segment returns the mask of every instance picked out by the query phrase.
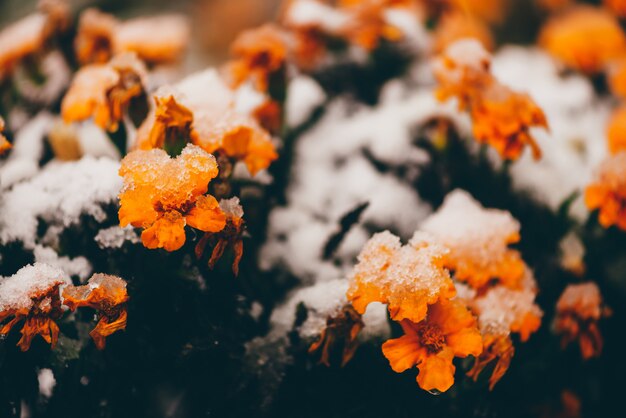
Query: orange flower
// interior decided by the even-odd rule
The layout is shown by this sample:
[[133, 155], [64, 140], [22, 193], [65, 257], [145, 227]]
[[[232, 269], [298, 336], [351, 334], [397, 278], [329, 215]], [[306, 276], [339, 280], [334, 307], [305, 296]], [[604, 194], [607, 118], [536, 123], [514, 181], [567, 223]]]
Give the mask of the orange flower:
[[4, 119], [0, 116], [0, 156], [4, 154], [7, 150], [9, 150], [12, 146], [10, 143], [2, 133], [4, 131], [5, 127], [5, 123]]
[[105, 63], [111, 56], [126, 52], [136, 53], [139, 58], [151, 64], [165, 63], [175, 61], [179, 58], [189, 42], [189, 29], [187, 19], [177, 15], [165, 15], [132, 19], [121, 23], [112, 15], [93, 9], [87, 9], [80, 16], [75, 44], [76, 53], [80, 64]]
[[6, 27], [0, 34], [0, 80], [12, 72], [16, 65], [26, 58], [39, 53], [43, 50], [46, 43], [52, 36], [66, 29], [69, 13], [68, 9], [64, 2], [52, 0], [45, 0], [40, 2], [38, 12], [30, 15]]
[[63, 99], [62, 106], [62, 116], [66, 123], [84, 120], [92, 116], [96, 124], [103, 128], [113, 132], [117, 130], [118, 126], [132, 99], [142, 94], [146, 70], [143, 65], [134, 54], [125, 54], [114, 57], [108, 64], [95, 64], [84, 67], [77, 72], [68, 91]]
[[237, 197], [229, 199], [221, 199], [219, 206], [226, 218], [226, 223], [224, 228], [220, 231], [216, 233], [208, 232], [200, 239], [195, 249], [196, 256], [200, 259], [209, 241], [213, 247], [212, 253], [208, 262], [209, 267], [212, 269], [220, 258], [222, 257], [226, 249], [230, 246], [233, 252], [233, 256], [232, 271], [236, 277], [239, 271], [239, 264], [243, 254], [243, 243], [242, 239], [245, 231], [244, 227], [243, 210]]
[[527, 95], [514, 92], [497, 81], [489, 71], [491, 56], [476, 40], [464, 39], [451, 44], [437, 60], [434, 70], [439, 86], [436, 92], [437, 98], [442, 101], [452, 97], [458, 100], [460, 110], [469, 109], [473, 124], [473, 134], [478, 142], [491, 144], [504, 159], [518, 159], [526, 145], [530, 146], [536, 159], [541, 156], [540, 150], [529, 132], [532, 126], [547, 128], [547, 121], [543, 112]]
[[395, 372], [400, 373], [414, 366], [420, 370], [416, 380], [421, 388], [428, 391], [434, 391], [445, 392], [453, 385], [455, 368], [452, 361], [454, 357], [466, 357], [470, 355], [477, 356], [481, 354], [483, 347], [482, 338], [476, 326], [476, 320], [462, 303], [453, 300], [448, 302], [440, 302], [429, 306], [427, 318], [417, 324], [406, 319], [401, 322], [405, 335], [396, 339], [389, 340], [383, 344], [382, 349], [392, 368]]
[[494, 24], [502, 22], [506, 15], [509, 2], [504, 0], [448, 0], [457, 10], [482, 21]]
[[445, 259], [444, 266], [453, 271], [455, 279], [466, 282], [475, 289], [480, 289], [495, 280], [511, 288], [518, 288], [524, 276], [525, 266], [518, 251], [509, 248], [510, 244], [518, 242], [520, 225], [508, 212], [494, 209], [485, 209], [466, 192], [458, 189], [449, 194], [440, 208], [421, 224], [422, 230], [431, 234], [451, 251]]
[[622, 106], [614, 111], [608, 123], [607, 135], [608, 143], [608, 147], [611, 154], [616, 154], [623, 151], [626, 151], [626, 106]]
[[490, 29], [482, 22], [464, 13], [455, 12], [444, 15], [438, 23], [434, 33], [433, 44], [433, 52], [440, 53], [444, 51], [448, 46], [461, 39], [472, 38], [480, 42], [485, 49], [491, 51], [494, 47], [494, 41]]
[[129, 299], [126, 287], [126, 282], [117, 276], [102, 274], [95, 274], [89, 279], [88, 284], [81, 286], [67, 286], [63, 291], [64, 304], [74, 311], [79, 307], [89, 307], [97, 310], [99, 319], [97, 324], [90, 334], [97, 348], [101, 350], [105, 348], [106, 341], [106, 337], [118, 331], [126, 329], [127, 318], [126, 303]]
[[363, 314], [370, 302], [379, 302], [387, 304], [392, 319], [399, 321], [407, 318], [416, 324], [426, 316], [428, 306], [442, 300], [447, 300], [455, 295], [455, 289], [448, 272], [444, 267], [446, 262], [447, 250], [425, 234], [417, 232], [410, 241], [408, 245], [402, 246], [398, 237], [387, 231], [374, 235], [366, 244], [358, 257], [358, 262], [351, 276], [347, 297], [358, 313]]
[[338, 346], [342, 349], [341, 362], [342, 367], [346, 365], [352, 358], [358, 346], [358, 342], [357, 338], [359, 333], [363, 328], [364, 324], [359, 313], [355, 311], [353, 307], [348, 304], [335, 316], [329, 317], [326, 324], [318, 340], [309, 347], [309, 353], [321, 352], [320, 359], [320, 363], [330, 367], [331, 352]]
[[12, 327], [22, 320], [26, 320], [21, 330], [22, 336], [17, 344], [23, 352], [28, 350], [34, 337], [39, 335], [54, 348], [58, 339], [59, 327], [54, 321], [62, 316], [61, 302], [59, 286], [71, 283], [61, 270], [42, 263], [36, 263], [33, 265], [25, 266], [12, 276], [0, 281], [0, 325], [8, 318], [14, 317], [0, 328], [0, 336], [5, 336], [11, 331]]
[[615, 225], [621, 229], [626, 231], [626, 151], [622, 151], [605, 160], [601, 165], [598, 172], [596, 181], [587, 187], [585, 193], [585, 203], [590, 210], [599, 209], [599, 223], [606, 228]]
[[549, 20], [542, 29], [539, 38], [539, 44], [551, 54], [568, 66], [586, 73], [595, 73], [603, 70], [608, 63], [624, 54], [626, 50], [626, 37], [615, 17], [601, 8], [580, 5], [569, 9]]
[[610, 316], [610, 310], [604, 306], [599, 288], [594, 282], [567, 285], [556, 304], [556, 317], [554, 323], [554, 331], [561, 336], [561, 344], [563, 349], [573, 341], [578, 340], [581, 353], [583, 359], [599, 356], [603, 346], [603, 339], [598, 326], [598, 322], [601, 318]]
[[528, 95], [516, 93], [501, 85], [494, 83], [486, 90], [471, 108], [474, 136], [479, 143], [487, 143], [494, 147], [504, 159], [514, 160], [520, 157], [526, 144], [530, 146], [535, 159], [539, 159], [542, 152], [528, 131], [534, 126], [548, 128], [546, 117], [543, 112]]
[[215, 158], [200, 148], [193, 145], [187, 145], [178, 157], [171, 159], [164, 150], [156, 149], [148, 151], [139, 150], [129, 153], [122, 162], [120, 174], [124, 179], [124, 187], [120, 195], [119, 219], [122, 227], [131, 224], [135, 227], [143, 228], [142, 242], [148, 249], [163, 248], [168, 251], [174, 251], [185, 245], [185, 226], [187, 225], [205, 232], [217, 232], [222, 230], [226, 223], [226, 217], [213, 196], [207, 194], [209, 181], [217, 176], [218, 172]]
[[476, 360], [472, 368], [466, 375], [476, 381], [483, 370], [490, 364], [495, 362], [495, 366], [489, 379], [489, 388], [491, 391], [504, 375], [508, 369], [515, 352], [515, 348], [509, 335], [497, 335], [487, 334], [483, 336], [483, 351]]
[[271, 24], [267, 24], [258, 28], [245, 31], [238, 36], [231, 48], [231, 54], [235, 57], [227, 66], [227, 72], [234, 86], [238, 86], [247, 80], [252, 80], [259, 91], [267, 91], [270, 83], [270, 77], [285, 67], [288, 50], [286, 34], [279, 28]]
[[268, 167], [278, 156], [268, 133], [252, 118], [238, 113], [234, 110], [232, 104], [226, 103], [219, 106], [196, 103], [185, 99], [184, 95], [176, 95], [175, 91], [167, 90], [155, 93], [156, 109], [141, 126], [137, 135], [137, 144], [140, 149], [150, 149], [155, 147], [176, 148], [189, 142], [199, 146], [209, 153], [218, 154], [222, 153], [231, 159], [244, 162], [252, 175]]
[[621, 18], [626, 18], [626, 1], [622, 0], [602, 0], [603, 5], [609, 10], [617, 16]]

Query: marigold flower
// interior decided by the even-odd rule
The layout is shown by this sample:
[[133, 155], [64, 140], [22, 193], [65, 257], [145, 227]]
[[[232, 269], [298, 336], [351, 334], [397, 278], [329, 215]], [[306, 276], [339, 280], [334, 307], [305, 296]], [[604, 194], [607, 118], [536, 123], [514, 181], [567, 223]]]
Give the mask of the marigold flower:
[[67, 306], [73, 311], [80, 307], [89, 307], [98, 311], [98, 322], [96, 327], [89, 333], [99, 350], [104, 350], [106, 342], [106, 337], [118, 331], [126, 329], [127, 319], [126, 303], [129, 299], [125, 281], [117, 276], [102, 274], [95, 274], [89, 279], [88, 284], [81, 286], [68, 286], [63, 289], [63, 304]]
[[40, 53], [44, 48], [46, 42], [57, 33], [64, 30], [67, 25], [69, 11], [64, 2], [49, 0], [40, 2], [39, 11], [24, 18], [6, 27], [0, 34], [0, 81], [12, 71], [17, 64], [27, 57]]
[[495, 362], [495, 366], [489, 379], [489, 389], [492, 390], [505, 374], [509, 367], [515, 352], [515, 348], [509, 335], [499, 335], [487, 334], [483, 336], [483, 350], [476, 360], [471, 370], [466, 375], [476, 381], [484, 369], [490, 364]]
[[599, 223], [606, 228], [615, 225], [621, 229], [626, 231], [626, 151], [621, 151], [605, 160], [599, 168], [595, 181], [585, 189], [585, 202], [587, 207], [591, 210], [599, 209]]
[[616, 154], [626, 150], [626, 106], [621, 106], [613, 112], [608, 123], [607, 134], [608, 146], [610, 154]]
[[171, 62], [178, 60], [188, 44], [190, 35], [188, 22], [184, 17], [177, 15], [166, 15], [147, 17], [142, 17], [122, 22], [117, 20], [114, 16], [94, 9], [87, 9], [80, 16], [75, 44], [77, 58], [82, 64], [106, 62], [111, 56], [126, 52], [136, 53], [139, 58], [150, 64], [155, 64]]
[[561, 344], [563, 348], [577, 339], [583, 359], [599, 356], [603, 346], [603, 339], [598, 326], [598, 321], [602, 318], [610, 315], [610, 310], [603, 305], [602, 296], [596, 283], [592, 282], [577, 284], [571, 284], [566, 287], [556, 304], [557, 313], [554, 323], [554, 331], [561, 336]]
[[0, 156], [4, 154], [7, 150], [9, 150], [12, 146], [10, 143], [3, 134], [3, 132], [5, 128], [5, 123], [4, 119], [0, 116]]
[[108, 64], [95, 64], [83, 67], [76, 74], [68, 91], [63, 99], [61, 112], [66, 123], [85, 120], [90, 117], [94, 117], [94, 122], [101, 127], [110, 131], [116, 131], [132, 99], [142, 94], [144, 90], [144, 79], [146, 75], [146, 69], [134, 54], [123, 54], [113, 58]]
[[243, 254], [243, 235], [245, 231], [244, 226], [243, 214], [245, 214], [237, 196], [229, 199], [223, 199], [219, 202], [219, 206], [226, 218], [226, 222], [224, 228], [220, 231], [216, 233], [208, 232], [200, 239], [195, 249], [196, 256], [200, 259], [204, 252], [206, 245], [210, 243], [213, 247], [212, 253], [208, 262], [209, 268], [213, 269], [217, 262], [223, 255], [227, 248], [231, 247], [234, 255], [233, 257], [232, 270], [234, 275], [237, 276], [239, 271], [239, 264]]
[[399, 338], [389, 340], [383, 344], [382, 349], [392, 368], [395, 372], [400, 373], [414, 366], [420, 370], [416, 380], [421, 388], [428, 391], [436, 390], [440, 392], [445, 392], [453, 385], [455, 368], [452, 361], [454, 357], [466, 357], [470, 355], [477, 356], [481, 354], [483, 347], [482, 339], [476, 325], [476, 320], [467, 308], [460, 302], [454, 300], [438, 302], [428, 307], [428, 316], [422, 321], [417, 323], [406, 320], [400, 321], [405, 335]]
[[370, 302], [379, 302], [387, 304], [392, 319], [399, 321], [407, 318], [416, 324], [426, 316], [428, 306], [442, 300], [447, 300], [455, 295], [455, 289], [448, 272], [444, 267], [447, 256], [447, 250], [426, 234], [417, 231], [407, 245], [402, 246], [398, 237], [386, 231], [374, 235], [366, 244], [358, 257], [358, 262], [351, 276], [347, 297], [358, 313], [363, 314]]
[[480, 42], [485, 49], [491, 51], [494, 47], [494, 41], [490, 29], [481, 21], [476, 19], [469, 15], [459, 12], [455, 12], [444, 15], [438, 23], [434, 33], [433, 44], [433, 52], [437, 53], [441, 53], [450, 45], [459, 40], [463, 39], [472, 38]]
[[529, 132], [530, 128], [534, 126], [548, 128], [546, 117], [543, 112], [528, 95], [514, 92], [504, 86], [494, 83], [489, 86], [471, 108], [474, 136], [479, 143], [487, 143], [494, 147], [503, 158], [513, 160], [519, 158], [526, 144], [530, 146], [535, 159], [539, 159], [541, 155], [541, 150]]
[[239, 35], [232, 45], [231, 54], [235, 57], [227, 66], [226, 71], [234, 86], [238, 86], [247, 80], [252, 80], [259, 91], [267, 91], [270, 83], [270, 77], [284, 67], [288, 52], [288, 45], [286, 35], [281, 29], [274, 25], [267, 24], [258, 28], [245, 31]]
[[312, 344], [309, 348], [309, 353], [320, 352], [320, 363], [330, 367], [330, 363], [331, 353], [336, 347], [340, 347], [342, 351], [341, 359], [341, 367], [345, 366], [352, 358], [358, 346], [358, 335], [364, 326], [361, 316], [352, 306], [348, 304], [336, 315], [328, 318], [326, 325], [317, 341]]
[[420, 225], [422, 230], [432, 235], [451, 251], [445, 259], [444, 266], [453, 271], [456, 279], [467, 283], [478, 290], [494, 280], [512, 288], [519, 287], [525, 272], [525, 266], [518, 251], [509, 248], [510, 244], [520, 241], [520, 225], [509, 212], [493, 209], [485, 209], [466, 192], [458, 189], [449, 194], [440, 208]]
[[603, 9], [590, 6], [581, 5], [571, 8], [549, 20], [542, 29], [539, 38], [539, 44], [551, 54], [568, 66], [586, 73], [595, 73], [603, 70], [608, 63], [624, 54], [626, 50], [626, 37], [615, 17]]
[[119, 219], [122, 228], [131, 223], [134, 227], [143, 228], [142, 242], [148, 249], [163, 248], [168, 251], [174, 251], [185, 245], [185, 225], [207, 232], [217, 232], [222, 230], [226, 223], [226, 217], [213, 196], [207, 194], [209, 181], [217, 176], [218, 171], [215, 158], [200, 148], [193, 145], [187, 145], [178, 157], [171, 159], [164, 150], [156, 149], [148, 151], [139, 150], [131, 152], [124, 158], [119, 172], [124, 180], [124, 186], [120, 195]]
[[59, 328], [55, 321], [62, 315], [61, 302], [59, 290], [60, 286], [72, 283], [62, 270], [42, 263], [36, 263], [24, 267], [12, 276], [0, 280], [0, 324], [12, 316], [12, 319], [0, 327], [0, 336], [7, 335], [18, 322], [25, 321], [21, 331], [22, 336], [17, 344], [23, 352], [28, 350], [34, 337], [39, 334], [53, 349], [58, 339]]

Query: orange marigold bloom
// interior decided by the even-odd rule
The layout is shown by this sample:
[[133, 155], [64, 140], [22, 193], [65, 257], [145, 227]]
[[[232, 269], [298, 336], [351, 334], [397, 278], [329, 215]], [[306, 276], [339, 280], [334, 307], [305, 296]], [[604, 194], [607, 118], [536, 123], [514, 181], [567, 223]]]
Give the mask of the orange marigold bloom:
[[341, 367], [345, 366], [352, 358], [358, 347], [358, 335], [364, 326], [361, 316], [352, 306], [348, 304], [336, 315], [328, 318], [326, 325], [317, 341], [312, 344], [309, 348], [309, 353], [321, 352], [320, 363], [330, 367], [331, 352], [337, 347], [341, 348], [342, 352], [341, 359]]
[[626, 106], [621, 106], [613, 112], [608, 123], [607, 133], [608, 147], [611, 154], [616, 154], [623, 151], [626, 151]]
[[226, 218], [226, 223], [224, 228], [220, 231], [216, 233], [206, 233], [199, 241], [195, 249], [196, 255], [199, 259], [204, 252], [206, 245], [210, 243], [213, 247], [212, 253], [208, 262], [209, 268], [213, 269], [217, 262], [223, 255], [227, 248], [232, 247], [233, 255], [232, 271], [236, 277], [239, 271], [239, 264], [243, 254], [243, 236], [245, 232], [243, 216], [244, 212], [237, 196], [230, 199], [221, 199], [219, 206]]
[[188, 22], [184, 17], [177, 15], [165, 15], [132, 19], [124, 22], [119, 21], [112, 15], [93, 9], [86, 9], [80, 17], [75, 45], [77, 57], [82, 64], [106, 62], [111, 56], [126, 52], [134, 52], [143, 60], [151, 64], [165, 63], [175, 61], [180, 58], [189, 41], [190, 34]]
[[428, 307], [428, 316], [423, 321], [416, 323], [404, 319], [401, 323], [405, 335], [396, 339], [389, 340], [383, 344], [382, 349], [392, 368], [395, 372], [400, 373], [414, 366], [420, 370], [416, 380], [421, 388], [428, 391], [434, 391], [445, 392], [453, 385], [455, 368], [452, 361], [454, 357], [480, 356], [483, 348], [483, 342], [474, 317], [464, 305], [456, 300], [445, 302], [439, 302]]
[[444, 266], [453, 271], [456, 279], [467, 283], [475, 289], [480, 289], [495, 280], [511, 288], [518, 288], [525, 274], [525, 266], [519, 252], [508, 247], [520, 240], [520, 225], [509, 212], [493, 209], [485, 209], [466, 192], [458, 189], [448, 194], [440, 208], [422, 223], [421, 229], [431, 234], [451, 251], [445, 259]]
[[122, 227], [131, 224], [135, 227], [143, 228], [142, 239], [143, 245], [150, 249], [163, 248], [168, 251], [174, 251], [182, 247], [186, 241], [185, 230], [186, 225], [205, 232], [217, 232], [222, 230], [226, 223], [226, 217], [213, 196], [206, 194], [210, 180], [217, 176], [218, 170], [215, 158], [200, 148], [193, 145], [187, 145], [178, 157], [171, 159], [164, 150], [156, 149], [148, 151], [138, 150], [130, 153], [123, 159], [119, 174], [124, 178], [124, 186], [120, 195], [119, 219]]
[[502, 85], [494, 83], [486, 90], [474, 104], [471, 109], [473, 135], [479, 143], [487, 143], [494, 147], [504, 159], [514, 160], [520, 157], [526, 145], [530, 146], [534, 158], [538, 160], [541, 156], [541, 150], [529, 132], [530, 128], [534, 126], [548, 128], [546, 117], [543, 112], [528, 95], [514, 92]]
[[0, 280], [0, 324], [12, 316], [12, 319], [0, 327], [0, 336], [6, 336], [16, 324], [22, 320], [26, 321], [21, 330], [22, 336], [17, 344], [23, 352], [28, 350], [34, 337], [39, 335], [54, 348], [58, 339], [59, 328], [55, 321], [62, 316], [61, 302], [59, 287], [71, 283], [62, 270], [42, 263], [37, 263], [33, 265], [25, 266], [12, 276]]
[[624, 54], [626, 50], [626, 37], [615, 17], [603, 9], [590, 6], [581, 6], [571, 8], [549, 20], [542, 29], [539, 38], [539, 44], [551, 54], [568, 66], [586, 73], [595, 73], [603, 70], [608, 63]]
[[64, 2], [52, 0], [45, 0], [40, 2], [38, 12], [30, 15], [6, 27], [0, 34], [0, 81], [8, 74], [25, 58], [39, 53], [43, 50], [46, 43], [52, 36], [66, 29], [68, 21], [69, 10]]
[[0, 156], [4, 154], [7, 150], [11, 148], [12, 146], [10, 143], [2, 133], [3, 132], [5, 128], [5, 124], [4, 120], [1, 116], [0, 119]]
[[111, 131], [116, 131], [132, 99], [142, 94], [144, 90], [144, 79], [146, 75], [146, 70], [142, 62], [132, 53], [116, 56], [107, 64], [94, 64], [83, 67], [76, 74], [68, 91], [63, 99], [61, 110], [62, 116], [66, 123], [84, 120], [93, 117], [95, 123], [104, 129]]
[[374, 235], [366, 244], [358, 257], [358, 262], [351, 276], [347, 297], [358, 313], [363, 314], [370, 302], [379, 302], [387, 304], [392, 319], [399, 321], [407, 318], [416, 324], [426, 317], [428, 306], [442, 300], [447, 300], [455, 295], [454, 284], [444, 266], [447, 260], [447, 250], [426, 234], [418, 232], [413, 236], [408, 245], [402, 246], [399, 238], [386, 231]]
[[554, 323], [554, 331], [561, 336], [561, 344], [563, 348], [572, 342], [578, 340], [582, 358], [587, 359], [600, 355], [603, 345], [603, 340], [597, 323], [602, 317], [610, 316], [610, 310], [604, 306], [599, 288], [593, 281], [579, 284], [568, 285], [560, 296], [556, 306], [557, 313]]
[[602, 0], [603, 5], [609, 10], [617, 16], [621, 18], [626, 18], [626, 0]]
[[235, 57], [227, 66], [226, 70], [234, 86], [238, 86], [248, 80], [252, 80], [258, 90], [267, 92], [271, 76], [281, 70], [285, 65], [288, 52], [288, 44], [287, 35], [279, 28], [272, 24], [267, 24], [258, 28], [245, 31], [239, 35], [232, 45], [231, 54]]
[[461, 39], [472, 38], [480, 42], [485, 49], [490, 51], [494, 49], [494, 41], [490, 29], [481, 21], [461, 12], [455, 12], [444, 15], [438, 23], [434, 33], [433, 44], [433, 52], [438, 53], [442, 53], [448, 46]]
[[126, 303], [129, 299], [126, 287], [126, 282], [122, 279], [116, 276], [101, 274], [95, 274], [89, 279], [88, 284], [81, 286], [75, 286], [71, 285], [64, 288], [63, 292], [64, 304], [73, 311], [80, 307], [90, 307], [98, 311], [98, 322], [96, 326], [90, 333], [91, 337], [99, 350], [105, 349], [106, 337], [118, 331], [126, 329], [127, 319]]
[[596, 180], [585, 189], [585, 203], [590, 210], [599, 209], [599, 223], [606, 228], [615, 225], [621, 229], [626, 231], [626, 151], [622, 151], [605, 160], [601, 165], [598, 171]]

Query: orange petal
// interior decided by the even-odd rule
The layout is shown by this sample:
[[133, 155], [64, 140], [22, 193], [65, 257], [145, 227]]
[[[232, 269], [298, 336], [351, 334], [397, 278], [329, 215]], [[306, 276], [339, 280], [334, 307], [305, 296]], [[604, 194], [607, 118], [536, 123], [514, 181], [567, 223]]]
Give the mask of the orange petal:
[[185, 219], [177, 212], [172, 211], [165, 214], [165, 216], [159, 219], [149, 228], [143, 231], [142, 236], [142, 241], [145, 247], [150, 249], [163, 248], [167, 251], [175, 251], [181, 248], [185, 242]]
[[426, 351], [419, 343], [419, 339], [417, 336], [405, 335], [399, 338], [388, 340], [383, 344], [382, 349], [384, 355], [389, 361], [391, 367], [395, 372], [400, 373], [414, 366], [424, 359], [426, 355]]
[[480, 355], [483, 349], [483, 343], [481, 335], [477, 328], [473, 327], [474, 328], [465, 328], [455, 333], [449, 334], [446, 338], [446, 343], [453, 351], [455, 356], [460, 357], [465, 357], [469, 355], [477, 356]]
[[452, 350], [445, 349], [436, 355], [427, 356], [418, 366], [419, 372], [417, 379], [419, 386], [423, 389], [429, 391], [436, 390], [442, 392], [447, 391], [454, 383], [454, 377], [455, 367], [452, 362], [453, 356]]
[[195, 206], [188, 213], [186, 217], [187, 224], [192, 227], [207, 232], [217, 232], [222, 230], [226, 224], [226, 217], [220, 208], [216, 199], [210, 195], [205, 196], [200, 196], [197, 201]]

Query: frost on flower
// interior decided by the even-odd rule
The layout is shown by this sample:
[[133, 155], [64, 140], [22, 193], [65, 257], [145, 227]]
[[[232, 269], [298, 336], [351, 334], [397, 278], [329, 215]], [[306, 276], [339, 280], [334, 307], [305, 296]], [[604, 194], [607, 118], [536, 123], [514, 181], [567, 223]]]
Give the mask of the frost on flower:
[[209, 182], [218, 175], [218, 170], [215, 158], [200, 148], [193, 145], [187, 145], [179, 156], [171, 159], [164, 150], [154, 149], [149, 151], [137, 150], [127, 155], [122, 162], [119, 173], [124, 178], [124, 186], [120, 195], [120, 206], [119, 215], [120, 225], [124, 227], [130, 224], [138, 228], [143, 228], [142, 241], [147, 248], [163, 248], [168, 251], [176, 251], [185, 244], [185, 226], [188, 225], [201, 231], [210, 232], [220, 232], [225, 226], [226, 218], [215, 198], [206, 194]]
[[426, 316], [428, 306], [440, 300], [446, 300], [455, 295], [455, 289], [448, 272], [444, 267], [446, 262], [447, 250], [426, 234], [417, 232], [407, 245], [402, 246], [399, 238], [387, 231], [375, 235], [369, 240], [359, 255], [358, 260], [350, 279], [350, 286], [347, 293], [348, 298], [358, 313], [363, 314], [370, 303], [379, 302], [387, 304], [391, 318], [397, 321], [408, 319], [417, 324]]
[[122, 279], [116, 276], [101, 274], [96, 274], [91, 277], [86, 285], [80, 286], [69, 285], [63, 289], [63, 303], [73, 311], [80, 307], [89, 307], [95, 309], [98, 315], [98, 322], [96, 326], [90, 333], [98, 349], [104, 349], [106, 341], [106, 337], [118, 331], [126, 329], [127, 318], [126, 303], [129, 299], [126, 287], [126, 282]]
[[42, 263], [37, 263], [24, 267], [12, 276], [0, 279], [0, 336], [7, 335], [15, 325], [24, 321], [21, 331], [22, 336], [18, 343], [18, 345], [22, 351], [28, 350], [34, 337], [39, 335], [54, 348], [58, 340], [59, 328], [55, 321], [62, 315], [61, 302], [59, 287], [72, 283], [62, 270]]
[[81, 121], [93, 117], [96, 124], [102, 128], [111, 131], [116, 131], [119, 123], [123, 118], [132, 99], [142, 94], [144, 90], [146, 71], [143, 63], [137, 59], [136, 55], [129, 53], [116, 56], [106, 64], [94, 64], [83, 67], [76, 74], [69, 89], [62, 102], [62, 118], [67, 122]]
[[447, 196], [442, 206], [421, 225], [422, 230], [431, 234], [450, 250], [444, 265], [454, 272], [454, 277], [458, 280], [466, 282], [473, 287], [479, 289], [495, 279], [507, 286], [514, 288], [518, 286], [523, 277], [525, 269], [524, 264], [518, 251], [512, 249], [508, 246], [519, 241], [520, 224], [508, 212], [494, 209], [485, 209], [466, 192], [456, 189]]
[[599, 356], [603, 347], [603, 340], [598, 324], [599, 320], [610, 315], [610, 310], [603, 303], [602, 296], [598, 287], [593, 281], [584, 283], [567, 285], [556, 304], [556, 316], [553, 326], [555, 333], [561, 336], [561, 344], [563, 348], [577, 340], [583, 360]]
[[603, 227], [607, 228], [614, 225], [623, 230], [626, 230], [626, 150], [615, 155], [608, 157], [605, 161], [599, 168], [595, 180], [585, 189], [585, 203], [589, 209], [599, 211], [598, 221]]
[[179, 59], [187, 46], [190, 37], [190, 33], [187, 20], [179, 15], [164, 15], [131, 19], [123, 22], [118, 20], [113, 16], [95, 9], [86, 9], [80, 16], [75, 44], [76, 55], [82, 64], [103, 63], [107, 61], [113, 56], [120, 53], [129, 52], [136, 53], [139, 58], [151, 64], [168, 63]]
[[479, 143], [485, 143], [493, 146], [504, 159], [515, 160], [519, 158], [526, 146], [530, 147], [535, 159], [541, 158], [541, 152], [530, 132], [531, 127], [549, 127], [544, 113], [528, 95], [516, 92], [501, 84], [490, 72], [491, 57], [478, 41], [471, 39], [462, 39], [447, 47], [435, 64], [434, 72], [439, 85], [436, 95], [441, 100], [457, 98], [460, 110], [468, 109], [472, 118], [472, 127], [473, 135]]

